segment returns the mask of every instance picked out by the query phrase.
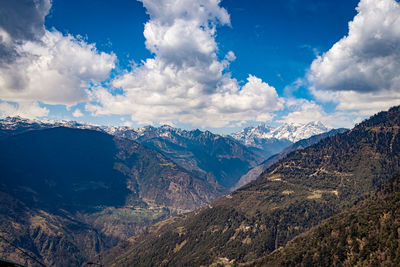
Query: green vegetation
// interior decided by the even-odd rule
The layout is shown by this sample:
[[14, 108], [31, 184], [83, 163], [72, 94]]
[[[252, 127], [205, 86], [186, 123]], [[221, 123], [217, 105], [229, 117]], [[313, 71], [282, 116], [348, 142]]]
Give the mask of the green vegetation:
[[273, 253], [255, 262], [246, 264], [250, 266], [400, 266], [400, 244], [399, 240], [400, 230], [400, 177], [397, 177], [377, 192], [355, 206], [327, 220], [307, 233], [301, 235], [290, 242], [284, 247], [277, 250]]
[[159, 208], [155, 209], [143, 208], [138, 209], [125, 207], [121, 208], [108, 207], [101, 211], [100, 212], [82, 215], [82, 220], [96, 228], [103, 236], [104, 241], [109, 247], [117, 245], [120, 241], [128, 238], [136, 234], [142, 233], [145, 231], [146, 227], [159, 221], [167, 218], [173, 215], [168, 208]]
[[147, 223], [149, 222], [170, 214], [169, 210], [167, 209], [154, 210], [150, 209], [138, 209], [122, 208], [118, 209], [114, 208], [109, 208], [103, 212], [104, 216], [100, 216], [103, 220], [109, 222], [132, 223]]
[[[75, 220], [72, 215], [66, 212], [60, 211], [56, 214], [52, 214], [44, 210], [29, 207], [17, 199], [6, 193], [0, 193], [0, 234], [3, 238], [23, 249], [42, 262], [47, 266], [79, 266], [90, 257], [92, 257], [104, 249], [105, 245], [99, 232], [91, 226], [82, 222]], [[26, 266], [38, 266], [34, 261], [23, 254], [4, 240], [0, 239], [0, 257], [20, 263]]]

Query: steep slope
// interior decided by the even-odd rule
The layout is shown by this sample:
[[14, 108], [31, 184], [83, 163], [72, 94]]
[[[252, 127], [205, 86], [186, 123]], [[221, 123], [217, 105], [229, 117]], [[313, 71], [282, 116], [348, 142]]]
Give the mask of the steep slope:
[[72, 215], [65, 211], [60, 211], [55, 214], [45, 210], [32, 208], [17, 199], [6, 193], [0, 192], [0, 237], [0, 257], [17, 262], [26, 266], [39, 266], [38, 264], [5, 241], [3, 238], [27, 251], [33, 256], [47, 266], [79, 266], [90, 257], [104, 249], [105, 245], [101, 235], [96, 229], [89, 225], [76, 220]]
[[[29, 250], [35, 248], [33, 252], [41, 256], [47, 262], [54, 264], [56, 254], [49, 252], [50, 247], [58, 249], [65, 255], [72, 254], [71, 258], [78, 261], [91, 255], [76, 244], [81, 238], [70, 237], [80, 231], [89, 238], [92, 246], [99, 236], [87, 234], [86, 228], [98, 231], [104, 242], [104, 246], [109, 246], [140, 231], [149, 224], [172, 215], [204, 206], [219, 196], [221, 192], [205, 181], [184, 170], [158, 152], [143, 146], [133, 141], [115, 137], [101, 132], [60, 127], [42, 130], [34, 130], [8, 137], [0, 142], [0, 196], [5, 199], [11, 198], [22, 203], [26, 207], [13, 217], [7, 217], [9, 212], [0, 213], [1, 221], [8, 221], [12, 227], [3, 224], [1, 230], [3, 234], [17, 238], [16, 243]], [[23, 239], [17, 239], [20, 234], [19, 229], [35, 229], [36, 222], [40, 222], [38, 232], [45, 231], [37, 241], [35, 233], [28, 232]], [[38, 242], [35, 246], [27, 245], [30, 237]], [[63, 231], [70, 241], [60, 243], [63, 239]], [[0, 207], [7, 209], [7, 203], [2, 202]], [[25, 219], [21, 223], [17, 221], [18, 216]], [[102, 247], [95, 244], [96, 252]], [[72, 247], [78, 248], [69, 252]]]
[[277, 154], [272, 156], [262, 163], [248, 171], [245, 175], [242, 176], [238, 182], [232, 189], [235, 190], [259, 177], [262, 173], [264, 171], [275, 163], [287, 156], [290, 153], [299, 149], [303, 149], [317, 143], [323, 139], [347, 131], [347, 129], [342, 128], [340, 129], [333, 129], [328, 132], [320, 134], [315, 135], [309, 138], [298, 141], [283, 150]]
[[236, 141], [207, 131], [203, 132], [199, 130], [189, 131], [177, 129], [167, 126], [163, 126], [158, 128], [150, 127], [146, 127], [142, 128], [136, 140], [140, 143], [161, 152], [180, 166], [199, 175], [210, 181], [215, 181], [219, 185], [228, 188], [234, 185], [246, 171], [255, 166], [261, 162], [262, 158], [243, 145]]
[[0, 168], [3, 182], [18, 198], [33, 203], [39, 202], [40, 206], [46, 203], [57, 203], [60, 208], [79, 210], [104, 205], [112, 206], [131, 205], [136, 205], [140, 202], [165, 206], [172, 209], [190, 210], [208, 203], [216, 192], [211, 186], [177, 166], [161, 154], [130, 140], [115, 138], [109, 135], [94, 131], [65, 128], [54, 128], [49, 130], [33, 131], [12, 137], [0, 142], [0, 147], [3, 152], [0, 156]]
[[350, 131], [327, 138], [308, 148], [290, 153], [286, 158], [273, 165], [259, 178], [229, 195], [218, 200], [208, 207], [189, 214], [158, 223], [148, 229], [146, 233], [127, 240], [104, 254], [105, 262], [111, 266], [147, 266], [151, 265], [174, 266], [196, 266], [216, 263], [223, 259], [229, 261], [246, 262], [268, 254], [286, 243], [296, 236], [350, 206], [360, 197], [374, 190], [400, 171], [400, 107], [395, 107], [386, 112], [381, 112], [360, 124]]
[[325, 221], [311, 230], [290, 241], [287, 245], [262, 259], [252, 263], [246, 264], [246, 266], [400, 266], [399, 234], [400, 224], [400, 176], [394, 179], [377, 192], [355, 206]]

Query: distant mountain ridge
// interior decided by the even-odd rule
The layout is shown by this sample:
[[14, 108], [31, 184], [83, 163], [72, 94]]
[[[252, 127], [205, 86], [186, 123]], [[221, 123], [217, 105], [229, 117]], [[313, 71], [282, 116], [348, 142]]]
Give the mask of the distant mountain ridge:
[[310, 122], [305, 124], [297, 123], [286, 123], [280, 126], [275, 127], [264, 124], [254, 127], [248, 127], [238, 132], [230, 134], [233, 138], [242, 142], [250, 146], [257, 146], [256, 140], [261, 139], [276, 139], [280, 140], [284, 139], [288, 140], [293, 143], [303, 139], [306, 139], [314, 135], [320, 134], [331, 130], [320, 122], [316, 121], [317, 122]]
[[194, 130], [190, 131], [178, 129], [168, 126], [154, 127], [148, 126], [135, 130], [138, 135], [136, 141], [146, 146], [161, 152], [179, 165], [186, 169], [211, 182], [215, 182], [220, 185], [226, 188], [233, 186], [244, 173], [261, 162], [263, 158], [252, 152], [250, 149], [236, 141], [229, 138], [206, 131]]
[[[19, 186], [29, 187], [30, 185], [38, 187], [33, 191], [48, 189], [46, 198], [60, 196], [60, 192], [56, 194], [52, 190], [72, 190], [64, 196], [69, 204], [61, 208], [73, 207], [77, 203], [86, 203], [90, 194], [83, 194], [84, 199], [74, 199], [72, 193], [79, 195], [86, 190], [93, 190], [102, 196], [99, 203], [90, 205], [111, 205], [115, 206], [128, 204], [133, 205], [142, 205], [139, 203], [147, 200], [151, 203], [158, 204], [174, 209], [190, 210], [210, 202], [209, 196], [218, 191], [209, 184], [176, 165], [170, 160], [160, 153], [131, 140], [115, 137], [98, 131], [59, 127], [35, 131], [31, 131], [10, 137], [5, 140], [0, 141], [0, 146], [3, 152], [0, 156], [0, 171], [3, 178], [1, 184], [10, 183], [12, 191], [17, 190]], [[162, 190], [168, 190], [168, 183], [164, 185], [165, 180], [175, 181], [174, 189], [195, 190], [187, 194], [188, 201], [179, 200], [173, 196], [162, 196]], [[31, 181], [30, 174], [37, 178]], [[196, 195], [197, 189], [202, 195]], [[153, 190], [158, 187], [159, 193]], [[27, 197], [32, 194], [27, 194], [22, 197]], [[182, 191], [179, 198], [184, 196]], [[129, 200], [124, 196], [130, 195]], [[60, 181], [51, 181], [58, 178]], [[54, 201], [59, 204], [64, 202]], [[43, 186], [37, 186], [40, 182]]]
[[31, 130], [59, 127], [65, 127], [81, 129], [89, 129], [136, 141], [147, 147], [154, 149], [162, 153], [180, 166], [198, 176], [226, 189], [232, 187], [240, 178], [244, 174], [250, 169], [262, 162], [265, 158], [261, 155], [253, 151], [236, 140], [212, 133], [208, 131], [193, 130], [189, 131], [176, 128], [166, 125], [159, 127], [147, 126], [135, 129], [124, 126], [98, 126], [67, 121], [47, 121], [31, 120], [14, 117], [15, 118], [8, 117], [0, 121], [0, 139], [7, 136]]
[[230, 137], [240, 142], [248, 147], [258, 154], [263, 155], [266, 159], [273, 155], [278, 153], [283, 150], [283, 149], [300, 140], [309, 138], [312, 136], [329, 131], [330, 129], [326, 127], [320, 122], [310, 122], [306, 124], [294, 123], [286, 123], [280, 126], [274, 127], [263, 124], [253, 127], [248, 127], [238, 132], [230, 134]]
[[[164, 136], [167, 137], [172, 133], [177, 135], [186, 136], [192, 132], [197, 132], [200, 130], [195, 130], [189, 131], [167, 125], [163, 125], [159, 127], [147, 126], [136, 128], [131, 128], [127, 126], [102, 126], [85, 123], [81, 123], [74, 121], [63, 121], [29, 119], [17, 117], [7, 117], [0, 120], [0, 130], [4, 135], [13, 132], [20, 132], [37, 129], [59, 127], [64, 127], [96, 130], [105, 132], [109, 134], [134, 140], [147, 135], [147, 138]], [[318, 121], [304, 124], [298, 123], [286, 123], [280, 126], [275, 127], [264, 124], [254, 127], [247, 127], [240, 131], [229, 135], [235, 139], [249, 146], [257, 146], [256, 139], [276, 139], [281, 140], [285, 139], [293, 143], [306, 138], [332, 130]]]

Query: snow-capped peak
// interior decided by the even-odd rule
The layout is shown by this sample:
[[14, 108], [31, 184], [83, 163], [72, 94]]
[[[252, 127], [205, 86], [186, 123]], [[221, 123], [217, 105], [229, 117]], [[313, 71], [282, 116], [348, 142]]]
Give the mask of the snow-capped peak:
[[247, 145], [252, 145], [256, 139], [276, 139], [281, 140], [285, 139], [292, 142], [296, 142], [302, 139], [305, 139], [317, 134], [326, 132], [330, 129], [326, 127], [320, 122], [319, 121], [315, 122], [310, 122], [306, 124], [294, 123], [286, 123], [280, 126], [276, 127], [269, 126], [265, 124], [262, 124], [255, 127], [248, 127], [236, 133], [230, 134], [233, 138]]

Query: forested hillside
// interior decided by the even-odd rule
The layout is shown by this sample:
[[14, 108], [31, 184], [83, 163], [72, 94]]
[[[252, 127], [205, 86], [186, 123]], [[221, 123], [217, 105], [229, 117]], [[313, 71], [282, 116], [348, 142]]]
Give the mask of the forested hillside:
[[186, 266], [211, 264], [225, 258], [239, 262], [247, 262], [267, 254], [284, 245], [293, 238], [330, 217], [353, 205], [359, 198], [375, 190], [400, 171], [400, 138], [399, 134], [400, 124], [400, 107], [395, 107], [386, 112], [381, 112], [360, 124], [350, 131], [325, 139], [317, 144], [290, 154], [283, 160], [273, 165], [257, 180], [220, 199], [208, 207], [190, 214], [159, 223], [149, 228], [147, 233], [127, 240], [104, 254], [107, 264], [115, 266], [146, 266], [152, 264], [170, 266], [182, 265]]
[[247, 266], [400, 266], [400, 246], [399, 242], [400, 220], [400, 177], [398, 176], [381, 188], [381, 189], [353, 207], [325, 221], [311, 230], [290, 241], [287, 245], [262, 259], [252, 263], [247, 264]]

